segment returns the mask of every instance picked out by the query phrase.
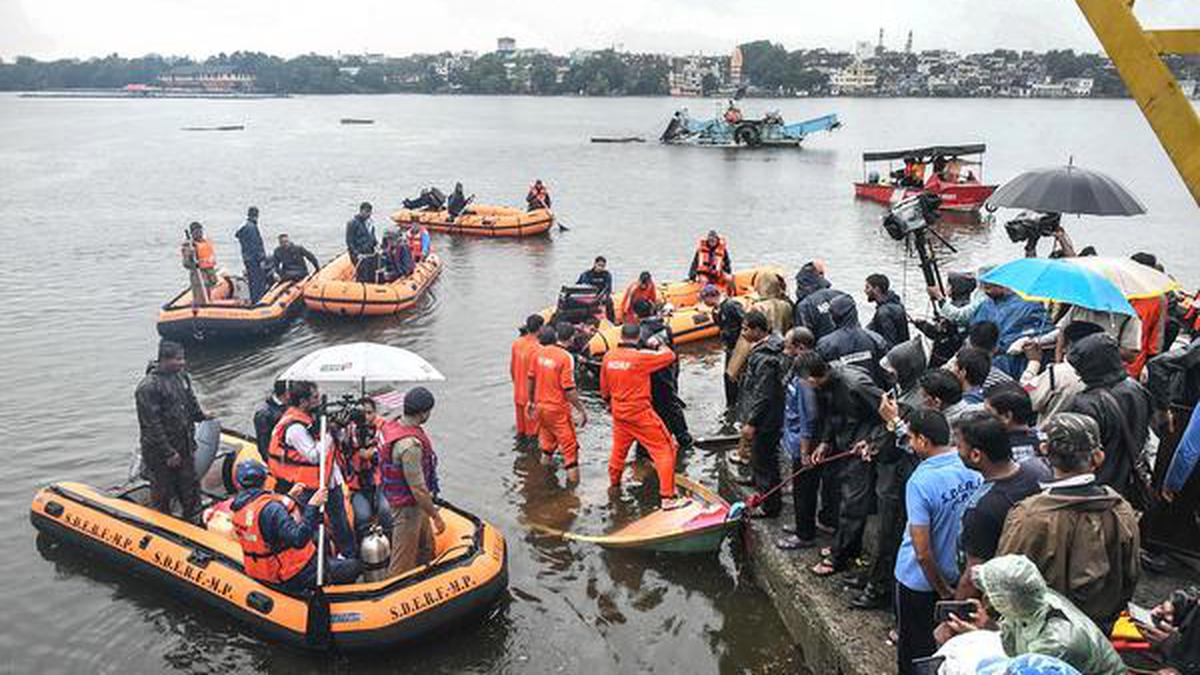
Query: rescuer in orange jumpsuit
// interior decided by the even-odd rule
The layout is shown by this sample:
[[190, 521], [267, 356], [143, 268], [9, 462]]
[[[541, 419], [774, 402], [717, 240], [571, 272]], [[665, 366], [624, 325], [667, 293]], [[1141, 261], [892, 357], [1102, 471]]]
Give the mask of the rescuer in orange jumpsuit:
[[580, 414], [579, 427], [586, 425], [587, 415], [575, 387], [573, 358], [565, 348], [574, 337], [575, 328], [568, 324], [560, 324], [557, 329], [546, 325], [539, 332], [539, 346], [530, 360], [528, 375], [528, 414], [537, 419], [542, 465], [549, 465], [556, 450], [562, 453], [568, 484], [573, 485], [579, 483], [578, 448], [575, 425], [570, 408], [574, 407]]
[[606, 354], [601, 365], [600, 390], [603, 398], [610, 402], [613, 419], [613, 443], [609, 463], [610, 486], [617, 488], [620, 484], [627, 454], [632, 443], [636, 440], [647, 450], [658, 474], [662, 509], [676, 508], [686, 502], [675, 497], [675, 471], [676, 447], [670, 432], [652, 407], [650, 377], [653, 372], [669, 366], [675, 361], [675, 353], [661, 345], [654, 351], [642, 351], [637, 349], [641, 328], [636, 324], [623, 324], [619, 346]]
[[525, 324], [520, 330], [520, 336], [511, 344], [510, 373], [513, 384], [513, 396], [518, 440], [538, 437], [538, 426], [536, 418], [529, 415], [527, 410], [528, 398], [528, 376], [531, 360], [539, 348], [538, 334], [544, 324], [542, 316], [535, 314], [527, 317]]

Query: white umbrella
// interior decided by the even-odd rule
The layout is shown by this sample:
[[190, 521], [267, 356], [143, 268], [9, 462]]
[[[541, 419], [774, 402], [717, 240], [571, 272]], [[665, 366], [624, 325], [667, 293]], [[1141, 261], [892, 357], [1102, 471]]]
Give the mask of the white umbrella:
[[[319, 349], [303, 357], [282, 373], [278, 379], [296, 381], [359, 383], [365, 393], [366, 382], [424, 382], [445, 380], [444, 376], [423, 358], [405, 349], [367, 342], [359, 342]], [[322, 516], [318, 537], [318, 587], [324, 584], [324, 520]], [[322, 450], [320, 465], [320, 489], [325, 489], [325, 452]], [[320, 433], [323, 443], [327, 433], [327, 418], [322, 412]]]
[[405, 349], [369, 342], [358, 342], [349, 344], [332, 346], [311, 352], [286, 369], [278, 378], [284, 380], [306, 380], [316, 382], [351, 382], [355, 383], [378, 382], [417, 382], [440, 381], [445, 379], [441, 373], [422, 357]]

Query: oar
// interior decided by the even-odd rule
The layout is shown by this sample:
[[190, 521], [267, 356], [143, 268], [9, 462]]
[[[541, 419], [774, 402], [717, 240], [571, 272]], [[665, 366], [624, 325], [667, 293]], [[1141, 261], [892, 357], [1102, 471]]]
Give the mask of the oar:
[[824, 458], [820, 461], [801, 468], [793, 473], [765, 492], [760, 494], [751, 495], [746, 501], [746, 508], [752, 509], [764, 502], [767, 498], [787, 485], [800, 475], [806, 472], [847, 457], [857, 454], [853, 449], [845, 452], [835, 454]]
[[720, 450], [733, 445], [737, 444], [740, 438], [740, 434], [734, 433], [732, 434], [721, 434], [713, 436], [703, 437], [697, 438], [693, 440], [693, 446], [706, 450]]

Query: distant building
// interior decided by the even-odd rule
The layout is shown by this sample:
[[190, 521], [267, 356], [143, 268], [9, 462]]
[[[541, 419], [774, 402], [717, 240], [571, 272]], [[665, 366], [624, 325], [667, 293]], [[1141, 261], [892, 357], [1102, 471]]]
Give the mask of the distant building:
[[510, 54], [516, 51], [516, 39], [509, 37], [501, 37], [497, 39], [497, 47], [496, 51], [501, 54]]
[[873, 68], [869, 67], [861, 61], [857, 61], [847, 67], [840, 69], [832, 75], [830, 84], [834, 93], [840, 95], [849, 95], [869, 93], [874, 93], [878, 83], [878, 77]]
[[730, 61], [729, 78], [730, 85], [737, 86], [742, 83], [743, 54], [740, 47], [735, 47], [732, 53]]
[[874, 56], [875, 54], [875, 48], [870, 41], [857, 41], [854, 54], [857, 60], [864, 61]]
[[716, 81], [719, 88], [723, 83], [723, 65], [720, 58], [693, 56], [684, 58], [673, 59], [671, 69], [668, 74], [668, 84], [670, 95], [675, 96], [698, 97], [703, 95], [703, 83], [706, 75], [711, 75]]
[[186, 65], [175, 67], [159, 76], [158, 80], [164, 87], [210, 91], [247, 91], [254, 89], [255, 75], [241, 71], [232, 66], [214, 65]]
[[1095, 81], [1091, 78], [1066, 78], [1061, 81], [1069, 97], [1090, 97]]

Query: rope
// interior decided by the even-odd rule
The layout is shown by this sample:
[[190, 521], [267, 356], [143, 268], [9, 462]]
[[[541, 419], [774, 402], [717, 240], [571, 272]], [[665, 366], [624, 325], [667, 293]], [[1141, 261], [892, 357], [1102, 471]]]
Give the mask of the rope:
[[793, 473], [765, 492], [760, 494], [752, 495], [747, 502], [748, 507], [756, 506], [764, 501], [770, 496], [790, 483], [801, 474], [844, 458], [857, 454], [854, 450], [850, 450], [832, 455], [812, 464], [801, 468]]

